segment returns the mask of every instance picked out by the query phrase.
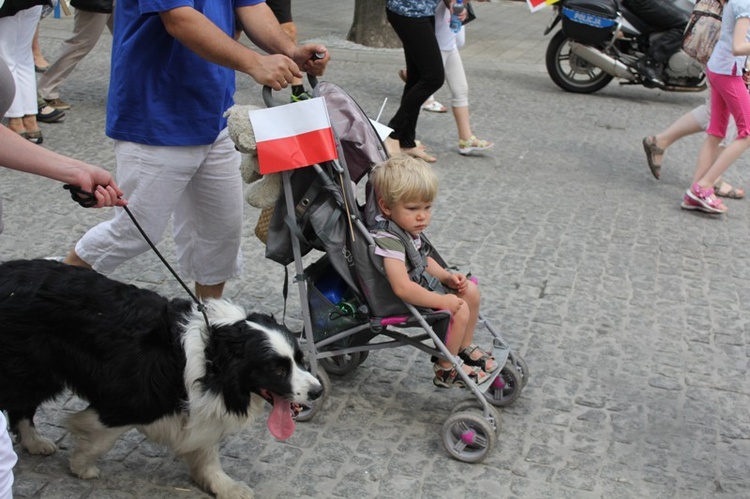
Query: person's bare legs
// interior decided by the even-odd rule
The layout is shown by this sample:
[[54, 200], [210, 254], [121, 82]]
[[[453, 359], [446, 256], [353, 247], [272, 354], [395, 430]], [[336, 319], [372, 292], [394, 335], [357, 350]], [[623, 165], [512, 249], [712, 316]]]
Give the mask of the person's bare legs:
[[75, 251], [75, 249], [71, 249], [67, 256], [63, 259], [63, 263], [70, 265], [91, 269], [91, 265], [86, 262], [79, 257]]
[[470, 125], [470, 115], [468, 106], [464, 107], [452, 107], [452, 110], [456, 124], [459, 138], [461, 140], [469, 140], [473, 134]]
[[[712, 188], [717, 182], [723, 174], [750, 146], [750, 136], [735, 140], [721, 151], [717, 157], [716, 153], [723, 138], [710, 135], [708, 135], [705, 142], [699, 153], [698, 165], [695, 172], [694, 181], [703, 188]], [[709, 162], [712, 157], [716, 158], [714, 162]]]
[[28, 132], [34, 133], [35, 132], [39, 132], [40, 130], [36, 117], [36, 115], [25, 115], [22, 119], [24, 129]]
[[[707, 112], [706, 105], [702, 105], [684, 114], [664, 130], [660, 133], [654, 136], [655, 140], [656, 146], [666, 152], [666, 149], [675, 142], [687, 136], [695, 134], [704, 131], [705, 127], [696, 116], [696, 112], [707, 119]], [[697, 182], [717, 159], [722, 149], [722, 139], [716, 143], [712, 140], [704, 151], [702, 147], [700, 154], [706, 154], [705, 158], [699, 160], [699, 166], [696, 171], [692, 182]], [[662, 159], [662, 155], [654, 154], [654, 158], [657, 163], [661, 163]], [[714, 185], [723, 183], [721, 177], [716, 179]], [[734, 189], [731, 185], [724, 183], [723, 188]], [[745, 190], [736, 189], [743, 195]]]
[[[465, 304], [453, 315], [450, 328], [445, 339], [445, 345], [448, 350], [453, 356], [457, 356], [463, 342], [469, 323], [470, 313], [469, 309]], [[452, 361], [444, 358], [438, 358], [437, 363], [442, 369], [451, 369], [452, 365]], [[466, 374], [470, 374], [474, 371], [469, 365], [463, 364], [463, 369]]]
[[[655, 136], [656, 146], [665, 151], [672, 144], [682, 138], [703, 131], [703, 128], [696, 118], [691, 110], [680, 117], [663, 131]], [[654, 154], [654, 159], [657, 164], [661, 164], [663, 155]]]
[[[473, 338], [478, 320], [480, 309], [480, 304], [481, 300], [479, 288], [476, 284], [470, 283], [466, 292], [460, 296], [467, 304], [469, 311], [469, 317], [467, 323], [466, 331], [460, 345], [460, 352], [474, 344]], [[485, 361], [486, 372], [494, 371], [497, 367], [497, 363], [491, 353], [491, 349], [489, 349], [490, 359]], [[481, 349], [476, 349], [469, 354], [470, 358], [476, 361], [480, 360], [484, 353]]]
[[[224, 287], [226, 283], [221, 283], [213, 285], [203, 285], [196, 282], [195, 285], [195, 293], [200, 300], [215, 298], [217, 299], [222, 297]], [[64, 259], [63, 263], [90, 269], [92, 265], [90, 265], [79, 257], [73, 248]]]
[[20, 134], [26, 132], [23, 122], [23, 118], [20, 117], [16, 118], [8, 118], [8, 125], [7, 123], [8, 128], [15, 132]]
[[19, 134], [26, 132], [36, 133], [40, 131], [37, 120], [36, 119], [36, 115], [27, 115], [17, 118], [8, 118], [8, 128]]
[[38, 23], [36, 29], [32, 42], [32, 50], [34, 59], [34, 63], [36, 67], [45, 69], [49, 67], [50, 63], [46, 60], [43, 54], [42, 54], [39, 42], [39, 33], [40, 27]]
[[469, 311], [469, 316], [466, 324], [465, 333], [462, 341], [459, 348], [463, 349], [467, 347], [472, 343], [475, 330], [478, 320], [480, 309], [480, 294], [478, 286], [470, 281], [469, 283], [466, 292], [460, 296], [465, 302]]
[[211, 299], [218, 299], [222, 297], [224, 287], [225, 283], [221, 283], [213, 285], [203, 285], [196, 282], [195, 285], [195, 291], [197, 296], [200, 300]]
[[383, 141], [386, 151], [391, 158], [401, 152], [400, 143], [398, 140], [390, 137], [385, 137], [387, 138]]

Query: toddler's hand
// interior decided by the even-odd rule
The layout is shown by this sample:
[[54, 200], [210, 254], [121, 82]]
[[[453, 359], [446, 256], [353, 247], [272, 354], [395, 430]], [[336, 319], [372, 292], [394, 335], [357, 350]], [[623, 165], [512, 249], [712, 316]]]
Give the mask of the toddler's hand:
[[455, 315], [464, 304], [464, 301], [457, 296], [452, 294], [443, 295], [443, 304], [444, 304], [441, 308], [449, 311]]
[[468, 280], [464, 274], [458, 273], [453, 273], [443, 284], [456, 291], [460, 295], [466, 292], [468, 285]]

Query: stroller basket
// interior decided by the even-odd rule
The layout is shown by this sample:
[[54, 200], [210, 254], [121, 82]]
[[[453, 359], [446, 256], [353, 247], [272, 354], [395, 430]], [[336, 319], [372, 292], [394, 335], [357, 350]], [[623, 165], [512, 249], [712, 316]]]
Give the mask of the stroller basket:
[[[333, 270], [327, 257], [325, 255], [306, 271], [307, 296], [310, 312], [313, 337], [315, 342], [319, 342], [336, 334], [354, 328], [362, 323], [367, 316], [367, 309], [349, 288], [343, 278]], [[336, 343], [336, 347], [346, 347], [356, 342], [356, 337], [350, 335]]]

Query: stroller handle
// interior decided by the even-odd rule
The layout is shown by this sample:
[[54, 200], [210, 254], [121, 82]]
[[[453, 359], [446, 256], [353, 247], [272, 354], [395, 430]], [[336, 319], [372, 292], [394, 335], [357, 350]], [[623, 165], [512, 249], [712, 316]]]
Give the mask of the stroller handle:
[[[282, 104], [274, 99], [272, 93], [273, 90], [270, 86], [264, 85], [262, 91], [262, 96], [266, 107], [274, 107]], [[318, 83], [317, 77], [311, 74], [307, 74], [307, 76], [311, 89], [315, 89]]]

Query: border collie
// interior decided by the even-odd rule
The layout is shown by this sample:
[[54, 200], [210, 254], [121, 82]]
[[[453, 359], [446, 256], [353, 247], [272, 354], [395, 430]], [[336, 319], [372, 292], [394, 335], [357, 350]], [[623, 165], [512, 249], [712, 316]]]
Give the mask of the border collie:
[[196, 484], [220, 498], [252, 498], [250, 487], [229, 477], [221, 468], [217, 448], [224, 437], [247, 426], [262, 411], [266, 400], [273, 405], [268, 421], [269, 430], [277, 439], [289, 438], [294, 430], [293, 414], [302, 405], [309, 405], [323, 393], [322, 384], [303, 366], [303, 354], [293, 334], [266, 315], [249, 314], [226, 300], [207, 301], [204, 316], [190, 300], [178, 299], [169, 300], [154, 292], [112, 280], [93, 271], [46, 260], [20, 260], [0, 264], [0, 409], [7, 410], [11, 429], [29, 453], [48, 455], [56, 451], [54, 442], [38, 433], [32, 420], [39, 405], [56, 397], [68, 389], [90, 404], [87, 408], [70, 416], [67, 422], [76, 444], [69, 462], [72, 473], [87, 480], [100, 474], [94, 462], [114, 445], [119, 436], [134, 427], [154, 441], [168, 446], [185, 461]]

